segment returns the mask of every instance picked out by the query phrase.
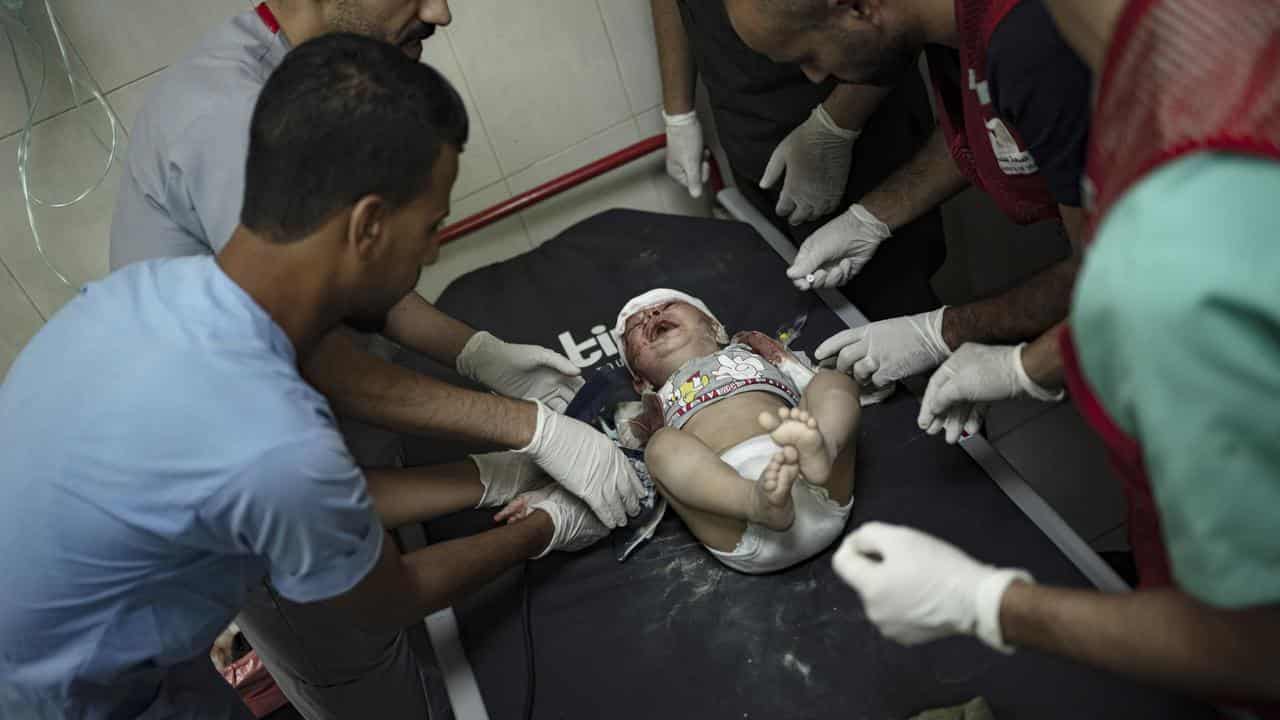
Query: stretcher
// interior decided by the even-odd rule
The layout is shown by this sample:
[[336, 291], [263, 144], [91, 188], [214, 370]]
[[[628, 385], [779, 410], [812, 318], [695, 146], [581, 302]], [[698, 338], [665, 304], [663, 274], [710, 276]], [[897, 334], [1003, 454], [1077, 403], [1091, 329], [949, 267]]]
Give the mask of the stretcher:
[[[829, 551], [778, 574], [746, 577], [721, 566], [670, 513], [650, 540], [622, 563], [616, 558], [622, 531], [581, 553], [556, 555], [512, 570], [464, 603], [427, 619], [436, 664], [429, 670], [449, 699], [436, 714], [470, 718], [906, 718], [926, 709], [986, 697], [998, 718], [1200, 718], [1214, 714], [1191, 701], [1095, 669], [1027, 650], [1004, 656], [971, 639], [953, 639], [907, 649], [884, 639], [868, 621], [855, 594], [834, 576]], [[585, 220], [527, 254], [461, 276], [448, 287], [436, 303], [445, 313], [511, 341], [535, 343], [562, 351], [588, 375], [618, 366], [617, 350], [607, 332], [624, 300], [658, 285], [684, 290], [703, 298], [730, 330], [790, 328], [799, 316], [807, 320], [793, 347], [811, 353], [825, 337], [866, 320], [839, 292], [800, 293], [783, 276], [794, 247], [731, 188], [724, 188], [716, 176], [717, 200], [737, 221], [612, 210]], [[981, 436], [972, 437], [956, 448], [924, 435], [915, 424], [919, 402], [905, 391], [864, 411], [857, 447], [855, 500], [850, 528], [870, 519], [910, 525], [946, 539], [985, 562], [1028, 569], [1041, 583], [1124, 592], [1125, 584]], [[445, 240], [453, 240], [664, 146], [657, 136], [445, 229]], [[435, 521], [425, 528], [431, 542], [492, 528], [489, 512], [472, 511]], [[454, 444], [409, 439], [404, 450], [409, 465], [457, 459], [466, 449]], [[448, 377], [448, 372], [416, 358], [419, 369]]]

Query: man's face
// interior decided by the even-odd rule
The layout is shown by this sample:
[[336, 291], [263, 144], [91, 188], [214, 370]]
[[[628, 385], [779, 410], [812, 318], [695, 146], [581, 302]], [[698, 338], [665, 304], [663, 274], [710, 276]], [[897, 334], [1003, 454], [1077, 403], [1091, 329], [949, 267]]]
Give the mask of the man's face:
[[379, 332], [386, 324], [389, 311], [415, 288], [423, 266], [434, 263], [438, 256], [439, 248], [438, 236], [440, 228], [449, 212], [450, 194], [458, 173], [458, 150], [453, 145], [443, 145], [434, 167], [428, 190], [402, 208], [388, 215], [383, 232], [388, 233], [382, 252], [370, 266], [367, 298], [360, 309], [347, 318], [346, 324], [363, 332]]
[[887, 3], [858, 6], [841, 5], [815, 9], [811, 17], [800, 18], [769, 9], [756, 0], [727, 0], [726, 6], [732, 25], [746, 45], [779, 63], [798, 64], [811, 82], [820, 83], [833, 76], [842, 82], [888, 86], [896, 84], [905, 72], [911, 69], [923, 44], [919, 34], [899, 11]]
[[398, 46], [412, 59], [419, 59], [422, 52], [422, 42], [433, 34], [437, 26], [447, 26], [452, 20], [447, 0], [331, 0], [326, 8], [329, 30], [335, 32], [352, 32], [385, 41]]
[[662, 384], [675, 368], [667, 369], [676, 359], [680, 362], [712, 353], [718, 348], [714, 324], [704, 313], [686, 302], [674, 301], [648, 307], [628, 318], [622, 338], [623, 352], [627, 353], [628, 363], [635, 373], [656, 386]]

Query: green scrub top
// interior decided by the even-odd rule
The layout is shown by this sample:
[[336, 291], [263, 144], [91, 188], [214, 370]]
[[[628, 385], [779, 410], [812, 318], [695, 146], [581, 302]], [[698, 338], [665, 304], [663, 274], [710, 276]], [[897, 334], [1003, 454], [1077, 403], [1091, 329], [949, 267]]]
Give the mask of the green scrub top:
[[1185, 590], [1208, 604], [1230, 608], [1280, 603], [1280, 162], [1229, 154], [1201, 153], [1168, 164], [1133, 187], [1109, 212], [1086, 258], [1074, 297], [1072, 327], [1083, 372], [1113, 420], [1141, 444], [1175, 578]]

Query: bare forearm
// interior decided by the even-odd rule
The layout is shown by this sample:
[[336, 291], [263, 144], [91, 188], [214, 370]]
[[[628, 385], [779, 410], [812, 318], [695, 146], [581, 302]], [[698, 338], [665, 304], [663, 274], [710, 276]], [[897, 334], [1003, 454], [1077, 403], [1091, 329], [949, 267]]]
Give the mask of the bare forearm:
[[652, 0], [652, 11], [660, 65], [664, 109], [669, 114], [684, 114], [694, 109], [696, 71], [687, 35], [676, 0]]
[[401, 562], [413, 596], [418, 604], [416, 618], [451, 605], [483, 586], [511, 567], [542, 552], [552, 540], [554, 529], [550, 517], [539, 509], [525, 519], [471, 536], [429, 546], [402, 557]]
[[384, 526], [389, 529], [415, 522], [423, 522], [448, 514], [475, 507], [485, 492], [476, 465], [468, 459], [462, 462], [415, 468], [365, 470], [365, 476], [374, 507]]
[[468, 341], [475, 333], [474, 329], [440, 311], [415, 292], [411, 292], [393, 308], [388, 317], [385, 334], [402, 345], [427, 356], [450, 367], [454, 367], [458, 356]]
[[532, 439], [538, 421], [535, 404], [460, 388], [388, 362], [360, 349], [346, 332], [334, 331], [324, 338], [303, 366], [304, 376], [327, 397], [337, 412], [399, 432], [433, 435], [444, 434], [511, 448], [525, 447]]
[[1180, 689], [1206, 695], [1254, 700], [1280, 701], [1280, 605], [1243, 610], [1224, 610], [1210, 607], [1179, 591], [1171, 589], [1110, 595], [1096, 592], [1053, 588], [1016, 582], [1005, 593], [1001, 607], [1000, 620], [1004, 638], [1015, 645], [1030, 647]]
[[1061, 388], [1065, 383], [1060, 343], [1060, 333], [1063, 323], [1058, 323], [1034, 341], [1023, 347], [1021, 358], [1023, 367], [1029, 378], [1041, 387], [1050, 390]]
[[859, 130], [864, 127], [889, 92], [889, 88], [883, 88], [875, 86], [843, 83], [837, 86], [822, 104], [836, 125], [846, 130]]
[[962, 305], [949, 307], [944, 313], [942, 327], [944, 341], [953, 349], [966, 342], [991, 343], [1015, 342], [1037, 337], [1066, 317], [1069, 311], [1071, 292], [1079, 266], [1079, 259], [1073, 256], [1048, 268], [1021, 285], [994, 297]]
[[936, 129], [927, 143], [907, 164], [896, 171], [876, 188], [862, 198], [861, 204], [877, 218], [894, 230], [920, 217], [963, 190], [969, 183], [960, 172], [951, 155], [942, 131]]
[[406, 555], [399, 554], [390, 535], [384, 535], [382, 552], [376, 564], [357, 586], [342, 595], [324, 602], [349, 613], [353, 623], [367, 630], [378, 632], [395, 630], [420, 621], [428, 614], [453, 604], [492, 580], [509, 568], [541, 552], [552, 540], [554, 528], [550, 518], [545, 512], [537, 511], [525, 519], [474, 535], [430, 546]]

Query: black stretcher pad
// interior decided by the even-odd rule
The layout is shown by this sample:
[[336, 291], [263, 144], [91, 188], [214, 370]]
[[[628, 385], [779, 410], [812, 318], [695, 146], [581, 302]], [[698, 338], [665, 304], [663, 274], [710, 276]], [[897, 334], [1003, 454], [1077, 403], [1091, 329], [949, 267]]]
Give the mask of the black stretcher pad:
[[[753, 578], [720, 566], [670, 512], [653, 540], [620, 565], [613, 557], [619, 534], [580, 554], [559, 554], [511, 572], [456, 609], [466, 649], [492, 718], [504, 720], [522, 717], [528, 678], [520, 586], [527, 578], [536, 669], [535, 718], [805, 718], [904, 718], [926, 709], [986, 696], [999, 718], [1187, 718], [1212, 716], [1196, 704], [1081, 665], [1026, 650], [1005, 657], [970, 639], [953, 639], [908, 649], [882, 638], [865, 617], [857, 596], [832, 573], [829, 551], [781, 573]], [[809, 352], [844, 325], [826, 306], [793, 288], [784, 276], [785, 263], [745, 224], [618, 210], [587, 219], [529, 254], [463, 276], [447, 289], [437, 305], [451, 315], [505, 339], [563, 349], [560, 334], [569, 331], [575, 344], [587, 341], [595, 325], [610, 327], [625, 300], [653, 287], [673, 287], [702, 297], [730, 330], [774, 331], [809, 309], [809, 322], [796, 346]], [[1042, 583], [1087, 588], [1088, 582], [964, 452], [922, 434], [915, 425], [918, 403], [902, 391], [889, 403], [864, 410], [858, 444], [854, 512], [849, 527], [871, 520], [906, 524], [938, 535], [988, 563], [1026, 568]], [[471, 512], [438, 521], [428, 529], [434, 542], [491, 527], [488, 513]], [[412, 464], [445, 458], [439, 444], [417, 443], [408, 449]]]

